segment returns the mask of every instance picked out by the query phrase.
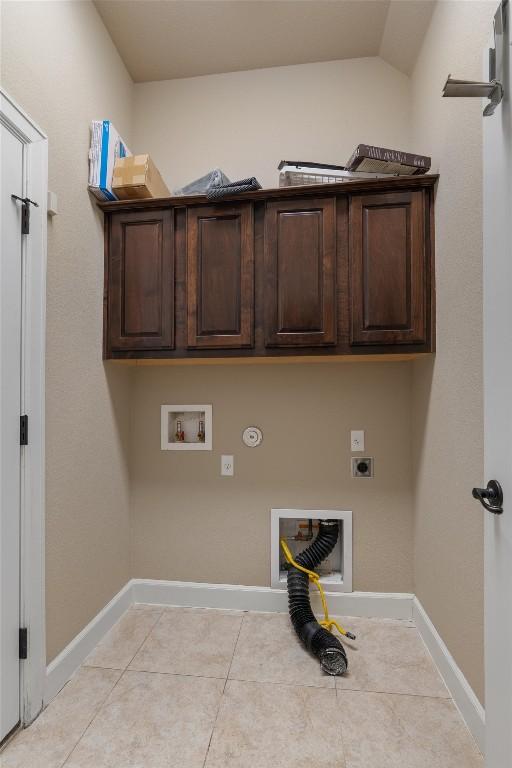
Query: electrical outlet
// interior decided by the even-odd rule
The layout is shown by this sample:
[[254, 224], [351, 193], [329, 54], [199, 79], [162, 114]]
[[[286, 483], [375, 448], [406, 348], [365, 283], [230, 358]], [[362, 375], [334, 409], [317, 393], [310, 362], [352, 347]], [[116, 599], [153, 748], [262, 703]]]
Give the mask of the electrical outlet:
[[234, 476], [234, 459], [233, 455], [221, 455], [221, 476]]
[[372, 457], [367, 457], [363, 458], [357, 457], [352, 457], [351, 462], [352, 477], [357, 478], [372, 478], [374, 474], [374, 461]]
[[364, 430], [351, 430], [351, 452], [360, 452], [365, 450], [365, 434]]

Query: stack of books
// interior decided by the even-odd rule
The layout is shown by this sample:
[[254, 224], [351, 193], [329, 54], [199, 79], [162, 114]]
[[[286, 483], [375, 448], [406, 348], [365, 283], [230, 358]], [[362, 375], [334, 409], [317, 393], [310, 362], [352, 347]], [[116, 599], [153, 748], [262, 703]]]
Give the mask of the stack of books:
[[278, 167], [280, 174], [280, 187], [332, 183], [337, 183], [359, 179], [384, 178], [391, 176], [426, 174], [431, 166], [431, 157], [417, 155], [401, 151], [363, 144], [359, 144], [345, 166], [334, 165], [302, 161], [281, 161]]
[[116, 159], [132, 155], [110, 120], [92, 121], [91, 128], [91, 143], [89, 153], [89, 191], [100, 200], [118, 200], [112, 189], [113, 172]]
[[359, 144], [349, 159], [346, 165], [347, 170], [355, 172], [378, 173], [388, 175], [415, 175], [427, 173], [431, 166], [431, 157], [364, 144]]

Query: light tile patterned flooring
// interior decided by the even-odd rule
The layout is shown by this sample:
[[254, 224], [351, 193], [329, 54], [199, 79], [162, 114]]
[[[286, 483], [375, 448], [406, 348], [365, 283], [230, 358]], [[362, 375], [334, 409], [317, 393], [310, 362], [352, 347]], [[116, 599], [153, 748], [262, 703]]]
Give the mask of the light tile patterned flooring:
[[482, 768], [484, 762], [411, 622], [354, 618], [343, 621], [358, 636], [355, 642], [346, 641], [350, 673], [341, 679], [323, 675], [316, 659], [309, 656], [297, 641], [286, 614], [135, 606], [126, 613], [32, 726], [18, 734], [0, 755], [0, 768], [241, 768]]

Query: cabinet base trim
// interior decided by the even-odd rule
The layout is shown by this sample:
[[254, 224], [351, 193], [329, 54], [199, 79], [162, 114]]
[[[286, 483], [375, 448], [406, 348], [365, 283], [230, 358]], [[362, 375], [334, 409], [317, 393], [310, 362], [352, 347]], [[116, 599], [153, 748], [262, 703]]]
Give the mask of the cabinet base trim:
[[235, 357], [217, 358], [126, 358], [109, 359], [104, 362], [123, 365], [134, 366], [213, 365], [248, 365], [275, 364], [346, 363], [393, 362], [403, 362], [428, 357], [433, 353], [421, 352], [412, 352], [410, 353], [384, 354], [344, 355], [302, 356]]

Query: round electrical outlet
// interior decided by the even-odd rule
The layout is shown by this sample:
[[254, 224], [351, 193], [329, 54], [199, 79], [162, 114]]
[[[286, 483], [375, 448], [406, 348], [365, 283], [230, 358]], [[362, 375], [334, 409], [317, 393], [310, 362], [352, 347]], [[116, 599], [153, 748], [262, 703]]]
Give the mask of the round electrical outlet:
[[247, 427], [244, 431], [242, 437], [243, 443], [248, 447], [255, 447], [259, 446], [262, 441], [263, 436], [261, 430], [256, 427]]

